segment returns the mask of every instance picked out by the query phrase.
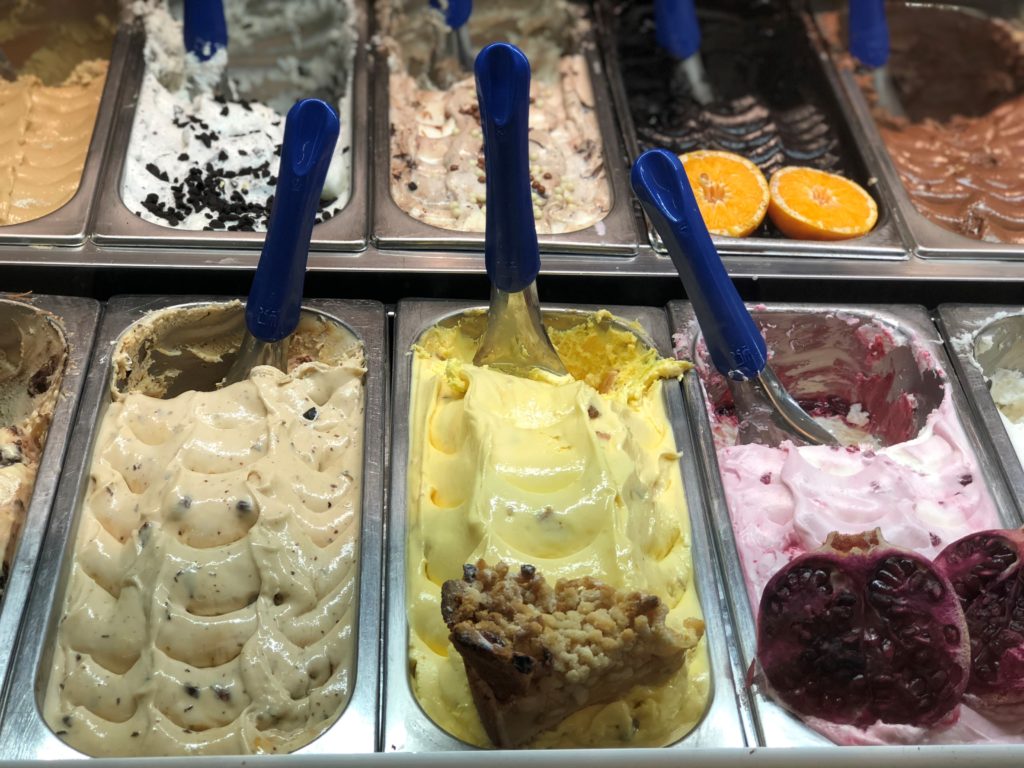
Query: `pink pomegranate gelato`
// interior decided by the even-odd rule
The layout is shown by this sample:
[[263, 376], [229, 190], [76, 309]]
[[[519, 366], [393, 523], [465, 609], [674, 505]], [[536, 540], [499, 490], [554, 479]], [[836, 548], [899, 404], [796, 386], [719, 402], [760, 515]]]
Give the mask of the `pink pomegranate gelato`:
[[[1003, 526], [955, 407], [947, 374], [925, 346], [864, 313], [761, 312], [756, 318], [765, 334], [776, 373], [802, 406], [841, 438], [843, 447], [738, 445], [738, 418], [726, 382], [712, 367], [702, 340], [697, 344], [694, 362], [705, 391], [725, 496], [752, 610], [757, 611], [763, 590], [772, 576], [792, 559], [821, 547], [830, 532], [855, 533], [879, 528], [887, 542], [934, 559], [945, 546], [971, 532]], [[810, 726], [839, 744], [948, 743], [1018, 740], [1024, 725], [997, 724], [963, 705], [942, 724], [929, 729], [878, 722], [866, 729], [804, 717]], [[691, 351], [677, 336], [677, 356], [689, 356]]]

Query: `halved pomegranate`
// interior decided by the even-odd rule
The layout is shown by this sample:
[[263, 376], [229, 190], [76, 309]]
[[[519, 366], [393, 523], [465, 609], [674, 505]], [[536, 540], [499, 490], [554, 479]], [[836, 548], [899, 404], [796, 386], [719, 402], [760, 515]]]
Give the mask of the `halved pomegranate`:
[[950, 583], [925, 557], [889, 545], [878, 531], [847, 535], [831, 532], [822, 548], [796, 558], [772, 577], [761, 596], [758, 626], [758, 659], [777, 698], [798, 715], [862, 727], [881, 722], [930, 727], [953, 711], [961, 700], [969, 675], [969, 647], [964, 614]]
[[1024, 549], [1024, 530], [992, 530], [969, 535], [947, 546], [935, 560], [935, 564], [948, 578], [961, 602], [967, 620], [971, 651], [971, 670], [966, 700], [971, 706], [996, 719], [1016, 719], [1024, 709], [1024, 568], [1022, 564]]

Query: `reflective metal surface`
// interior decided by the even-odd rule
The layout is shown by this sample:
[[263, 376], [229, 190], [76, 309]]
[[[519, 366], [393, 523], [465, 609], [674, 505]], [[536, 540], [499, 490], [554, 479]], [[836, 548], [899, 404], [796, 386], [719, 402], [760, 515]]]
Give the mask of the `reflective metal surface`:
[[[827, 53], [829, 48], [819, 27], [816, 36], [831, 79], [839, 83], [841, 90], [850, 106], [849, 118], [862, 150], [873, 155], [881, 187], [890, 195], [906, 242], [922, 258], [947, 257], [961, 258], [1014, 259], [1024, 258], [1024, 245], [987, 242], [961, 235], [934, 224], [919, 212], [907, 193], [881, 136], [866, 100], [852, 73]], [[946, 8], [952, 13], [982, 14], [986, 16], [1019, 20], [1021, 10], [1019, 4], [1008, 0], [960, 0], [956, 3], [940, 2], [901, 2], [909, 6], [932, 6]], [[833, 0], [809, 0], [812, 15], [828, 9], [834, 10], [837, 6]], [[818, 23], [807, 18], [810, 24]]]
[[[88, 487], [92, 449], [103, 414], [110, 401], [111, 356], [116, 338], [147, 312], [187, 303], [221, 301], [213, 298], [186, 299], [171, 297], [118, 297], [107, 303], [88, 371], [86, 387], [50, 519], [17, 647], [15, 666], [8, 684], [0, 730], [0, 755], [8, 759], [72, 759], [85, 757], [55, 736], [40, 715], [70, 569], [82, 504]], [[381, 582], [381, 550], [383, 515], [383, 468], [387, 405], [385, 395], [388, 360], [384, 307], [371, 301], [312, 300], [304, 303], [304, 311], [318, 313], [341, 326], [363, 344], [367, 368], [364, 383], [365, 408], [359, 599], [356, 631], [358, 635], [353, 688], [349, 703], [339, 718], [323, 735], [298, 752], [305, 754], [367, 753], [375, 750], [378, 718]]]
[[967, 305], [948, 304], [939, 306], [935, 316], [958, 375], [965, 388], [970, 404], [991, 448], [994, 463], [1000, 467], [1008, 482], [1022, 519], [1024, 519], [1024, 470], [989, 391], [987, 378], [1000, 367], [1024, 371], [1024, 306]]
[[[595, 103], [595, 111], [603, 142], [604, 164], [611, 191], [612, 206], [607, 216], [594, 225], [578, 232], [561, 234], [542, 234], [538, 236], [542, 253], [635, 254], [637, 247], [637, 234], [627, 168], [622, 161], [623, 151], [600, 57], [591, 36], [584, 40], [581, 52], [587, 61]], [[482, 264], [484, 233], [467, 233], [438, 228], [415, 219], [395, 203], [390, 190], [391, 168], [389, 69], [386, 50], [379, 44], [374, 54], [374, 90], [372, 190], [373, 204], [372, 242], [382, 248], [468, 250], [479, 252], [476, 256]], [[375, 36], [386, 32], [377, 28]]]
[[[400, 302], [396, 313], [390, 489], [386, 547], [386, 573], [387, 595], [385, 639], [383, 750], [413, 752], [475, 750], [448, 734], [426, 716], [417, 703], [408, 678], [408, 621], [406, 603], [406, 545], [410, 399], [412, 380], [412, 344], [437, 323], [472, 310], [486, 310], [486, 305], [447, 301], [409, 300]], [[701, 723], [674, 747], [680, 749], [746, 745], [751, 721], [745, 711], [746, 701], [740, 690], [744, 672], [731, 652], [736, 648], [732, 626], [721, 606], [726, 604], [716, 556], [706, 526], [699, 469], [691, 445], [691, 427], [676, 386], [664, 387], [667, 411], [674, 429], [678, 449], [686, 458], [680, 463], [690, 516], [694, 573], [707, 628], [713, 698]], [[618, 318], [639, 323], [649, 342], [667, 355], [670, 344], [663, 311], [637, 307], [607, 307]], [[575, 306], [546, 306], [543, 314], [572, 320], [598, 307]]]
[[[890, 199], [879, 187], [877, 165], [872, 153], [863, 151], [863, 144], [855, 140], [851, 131], [852, 111], [838, 84], [835, 72], [827, 67], [812, 67], [807, 74], [822, 97], [821, 107], [830, 115], [830, 123], [835, 129], [855, 173], [854, 178], [872, 194], [878, 206], [878, 221], [874, 229], [863, 237], [831, 242], [821, 242], [775, 237], [734, 238], [717, 236], [711, 237], [721, 254], [765, 254], [798, 257], [812, 256], [817, 257], [867, 259], [906, 259], [902, 240], [892, 214]], [[627, 90], [619, 60], [612, 0], [596, 0], [599, 15], [600, 45], [604, 52], [608, 79], [625, 141], [629, 165], [642, 153], [628, 102]], [[642, 219], [640, 226], [646, 229], [652, 246], [659, 252], [666, 252], [659, 237], [642, 213], [638, 212]], [[818, 42], [809, 37], [806, 59], [819, 63], [824, 55]]]
[[0, 608], [0, 691], [2, 691], [14, 653], [14, 646], [26, 603], [33, 586], [33, 576], [57, 487], [57, 479], [67, 448], [100, 313], [100, 305], [92, 299], [44, 296], [40, 295], [14, 299], [0, 298], [0, 324], [9, 323], [12, 311], [38, 312], [42, 316], [49, 316], [66, 341], [67, 363], [60, 385], [60, 396], [51, 419], [32, 494], [12, 561], [7, 584]]
[[[186, 249], [247, 249], [259, 251], [265, 236], [262, 232], [190, 231], [167, 227], [144, 220], [131, 212], [121, 200], [121, 189], [137, 102], [144, 73], [143, 56], [144, 34], [139, 23], [130, 28], [129, 50], [121, 96], [117, 104], [112, 146], [100, 186], [96, 192], [97, 201], [92, 233], [94, 241], [113, 247], [180, 247]], [[367, 13], [364, 3], [352, 3], [357, 34], [352, 77], [352, 115], [341, 115], [341, 121], [351, 121], [353, 126], [351, 147], [352, 159], [351, 195], [347, 205], [329, 220], [314, 226], [310, 249], [314, 251], [358, 251], [365, 248], [368, 204], [367, 177], [370, 138], [368, 134]]]
[[[915, 435], [930, 412], [941, 403], [944, 379], [949, 381], [954, 410], [960, 418], [968, 444], [978, 458], [983, 479], [1007, 528], [1021, 524], [1000, 471], [985, 459], [984, 442], [958, 382], [950, 374], [950, 363], [925, 308], [912, 306], [775, 304], [747, 307], [765, 332], [775, 369], [799, 399], [801, 391], [789, 381], [806, 374], [809, 379], [817, 378], [825, 370], [804, 352], [824, 340], [842, 342], [840, 327], [879, 326], [893, 331], [900, 338], [913, 339], [932, 356], [937, 372], [921, 372], [910, 347], [901, 345], [885, 355], [891, 362], [881, 361], [893, 376], [893, 390], [913, 392], [920, 406], [915, 413], [917, 421], [904, 428]], [[705, 390], [696, 367], [685, 376], [684, 389], [689, 413], [694, 422], [695, 442], [703, 468], [710, 527], [714, 531], [729, 590], [729, 603], [737, 630], [742, 663], [747, 667], [756, 656], [756, 618], [748, 594], [719, 469], [708, 405], [718, 401], [715, 381]], [[775, 702], [756, 682], [747, 689], [756, 725], [756, 743], [773, 748], [819, 746], [832, 743]], [[667, 306], [680, 354], [700, 364], [703, 343], [691, 306], [684, 302], [672, 302]], [[837, 357], [847, 358], [842, 346]], [[809, 381], [807, 387], [816, 387], [815, 381]]]
[[92, 136], [77, 191], [67, 203], [53, 212], [34, 220], [0, 227], [0, 246], [39, 245], [74, 246], [83, 243], [90, 231], [90, 221], [99, 193], [97, 186], [108, 152], [114, 117], [130, 47], [129, 37], [123, 26], [114, 37], [107, 76], [97, 114]]

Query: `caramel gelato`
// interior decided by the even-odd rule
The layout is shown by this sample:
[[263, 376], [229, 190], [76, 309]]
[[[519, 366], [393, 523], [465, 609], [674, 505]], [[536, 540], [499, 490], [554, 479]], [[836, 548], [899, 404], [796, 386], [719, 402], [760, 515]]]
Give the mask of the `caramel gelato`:
[[[289, 373], [258, 365], [246, 380], [216, 390], [207, 385], [225, 374], [241, 340], [242, 306], [237, 303], [170, 308], [145, 317], [121, 338], [113, 354], [113, 388], [94, 443], [88, 484], [80, 510], [72, 562], [46, 694], [44, 716], [51, 728], [70, 745], [93, 756], [117, 756], [288, 752], [304, 746], [332, 725], [348, 703], [354, 676], [361, 490], [364, 361], [361, 345], [325, 317], [306, 312], [290, 345]], [[189, 389], [202, 379], [203, 392]]]
[[33, 220], [59, 209], [71, 199], [77, 191], [90, 144], [107, 73], [107, 61], [95, 60], [80, 63], [61, 85], [47, 86], [36, 75], [22, 75], [12, 82], [0, 79], [0, 168], [0, 225], [15, 224]]
[[[397, 205], [418, 220], [437, 227], [464, 232], [483, 232], [485, 223], [485, 178], [482, 134], [473, 73], [461, 71], [453, 58], [444, 54], [447, 29], [440, 12], [417, 0], [392, 0], [380, 9], [390, 67], [389, 94], [391, 137], [391, 194]], [[562, 0], [516, 0], [477, 2], [467, 27], [475, 49], [502, 39], [522, 48], [532, 67], [529, 152], [532, 193], [537, 230], [541, 234], [575, 232], [600, 222], [611, 209], [611, 190], [604, 166], [604, 153], [588, 65], [580, 50], [588, 24], [581, 6]]]
[[702, 718], [710, 697], [709, 664], [700, 604], [694, 582], [689, 521], [677, 448], [663, 400], [663, 380], [679, 377], [689, 365], [664, 359], [605, 311], [594, 315], [549, 315], [545, 325], [570, 375], [537, 374], [535, 379], [520, 378], [471, 364], [486, 323], [486, 315], [470, 313], [427, 330], [414, 350], [409, 454], [407, 596], [410, 683], [425, 714], [451, 735], [478, 747], [491, 744], [476, 708], [463, 659], [451, 643], [441, 608], [443, 584], [462, 577], [464, 564], [482, 561], [527, 564], [550, 580], [593, 578], [612, 589], [655, 596], [666, 608], [665, 625], [686, 639], [683, 662], [665, 680], [636, 682], [625, 694], [585, 706], [528, 741], [530, 747], [662, 746], [680, 740]]

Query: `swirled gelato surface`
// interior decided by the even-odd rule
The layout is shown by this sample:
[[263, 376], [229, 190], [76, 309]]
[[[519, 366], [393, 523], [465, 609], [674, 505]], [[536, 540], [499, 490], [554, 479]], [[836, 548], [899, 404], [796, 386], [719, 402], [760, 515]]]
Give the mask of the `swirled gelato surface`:
[[[392, 0], [380, 9], [390, 67], [389, 100], [391, 133], [390, 190], [397, 205], [418, 220], [445, 229], [476, 233], [484, 231], [486, 195], [482, 132], [473, 74], [461, 72], [453, 58], [444, 54], [447, 31], [442, 15], [424, 3]], [[537, 229], [540, 234], [576, 232], [600, 222], [611, 210], [611, 190], [604, 166], [604, 153], [588, 65], [580, 49], [588, 22], [580, 6], [563, 0], [494, 0], [476, 3], [467, 28], [476, 50], [494, 41], [510, 41], [525, 51], [532, 67], [529, 148], [532, 195]]]
[[30, 501], [50, 422], [57, 402], [67, 358], [66, 341], [55, 320], [45, 313], [27, 306], [3, 302], [0, 306], [0, 555], [3, 561], [0, 576], [0, 597], [4, 588]]
[[[229, 0], [224, 4], [229, 33], [229, 50], [202, 64], [183, 48], [182, 22], [172, 14], [167, 0], [136, 0], [132, 8], [146, 25], [145, 66], [121, 187], [122, 200], [135, 214], [152, 223], [189, 230], [265, 231], [275, 191], [285, 114], [298, 98], [317, 95], [337, 103], [342, 129], [328, 173], [317, 221], [326, 221], [346, 206], [351, 191], [351, 78], [355, 47], [354, 10], [347, 0], [302, 0], [282, 4], [261, 0]], [[217, 85], [226, 66], [229, 93], [220, 93]]]
[[247, 380], [213, 391], [183, 391], [165, 399], [152, 396], [182, 382], [157, 372], [169, 345], [152, 340], [156, 328], [178, 343], [177, 355], [196, 371], [206, 365], [227, 369], [222, 340], [202, 339], [202, 329], [231, 327], [234, 353], [240, 339], [242, 308], [239, 304], [167, 309], [143, 320], [123, 337], [113, 356], [115, 388], [99, 427], [76, 534], [71, 571], [58, 628], [44, 707], [45, 721], [69, 745], [94, 756], [291, 752], [313, 740], [336, 720], [348, 702], [354, 675], [363, 428], [363, 350], [322, 316], [305, 314], [292, 348], [288, 374], [267, 366], [255, 367]]
[[715, 99], [703, 107], [693, 98], [688, 81], [675, 75], [676, 61], [656, 43], [653, 1], [617, 2], [613, 8], [614, 28], [626, 94], [641, 149], [666, 148], [678, 154], [703, 149], [717, 149], [741, 154], [757, 164], [767, 176], [784, 165], [811, 166], [832, 172], [847, 173], [843, 149], [814, 89], [809, 58], [812, 54], [799, 22], [791, 13], [764, 2], [742, 7], [734, 2], [698, 4], [702, 38], [701, 55]]
[[[684, 620], [703, 618], [694, 584], [689, 521], [679, 465], [680, 459], [663, 401], [663, 379], [676, 379], [687, 367], [659, 356], [605, 312], [591, 317], [550, 315], [544, 322], [571, 375], [522, 379], [471, 364], [485, 325], [485, 315], [464, 315], [427, 331], [414, 349], [409, 458], [407, 586], [410, 678], [415, 695], [427, 715], [453, 736], [482, 747], [489, 744], [473, 702], [461, 657], [450, 644], [440, 607], [442, 582], [461, 577], [463, 564], [482, 558], [532, 564], [553, 579], [589, 576], [622, 590], [639, 590], [658, 596], [668, 607], [667, 625], [685, 632]], [[618, 701], [586, 707], [534, 740], [533, 747], [661, 746], [679, 740], [701, 719], [711, 694], [705, 637], [687, 653], [682, 669], [661, 686], [637, 686]]]
[[961, 8], [893, 3], [888, 8], [891, 44], [889, 70], [908, 119], [895, 118], [879, 106], [870, 75], [845, 52], [847, 35], [844, 20], [834, 13], [819, 16], [822, 29], [837, 51], [842, 65], [857, 71], [857, 79], [868, 100], [887, 149], [913, 204], [921, 214], [945, 229], [982, 241], [1024, 243], [1024, 115], [1024, 32], [1011, 23], [985, 17]]
[[0, 225], [15, 224], [33, 220], [57, 210], [69, 201], [78, 189], [106, 79], [107, 61], [97, 60], [81, 62], [61, 85], [47, 86], [35, 75], [21, 75], [13, 82], [0, 79], [0, 182]]

